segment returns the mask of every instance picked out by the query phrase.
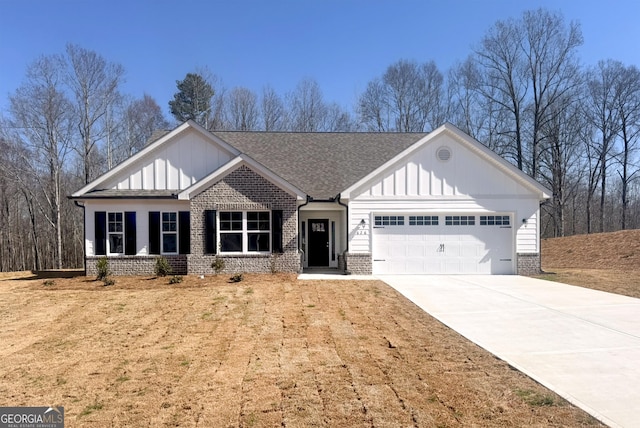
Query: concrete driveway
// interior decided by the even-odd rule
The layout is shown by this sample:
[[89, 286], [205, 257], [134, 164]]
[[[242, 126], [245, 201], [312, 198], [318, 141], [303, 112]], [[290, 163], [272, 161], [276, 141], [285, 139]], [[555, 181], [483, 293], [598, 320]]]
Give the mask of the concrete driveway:
[[438, 276], [386, 275], [377, 277], [391, 286], [435, 318], [591, 414], [610, 426], [629, 427], [640, 427], [640, 299], [633, 298], [546, 281], [517, 276]]

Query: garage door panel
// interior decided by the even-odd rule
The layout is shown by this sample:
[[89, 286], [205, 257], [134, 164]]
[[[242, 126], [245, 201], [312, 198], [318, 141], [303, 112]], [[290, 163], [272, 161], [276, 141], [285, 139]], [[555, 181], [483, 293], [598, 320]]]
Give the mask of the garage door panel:
[[[467, 224], [445, 225], [445, 214], [441, 214], [437, 225], [408, 225], [409, 215], [405, 215], [405, 224], [373, 229], [373, 245], [374, 273], [415, 274], [429, 273], [438, 274], [462, 273], [475, 274], [513, 274], [513, 231], [510, 225], [479, 224], [480, 214], [473, 215], [467, 214], [461, 217], [475, 218]], [[501, 215], [495, 217], [503, 220], [509, 216]]]

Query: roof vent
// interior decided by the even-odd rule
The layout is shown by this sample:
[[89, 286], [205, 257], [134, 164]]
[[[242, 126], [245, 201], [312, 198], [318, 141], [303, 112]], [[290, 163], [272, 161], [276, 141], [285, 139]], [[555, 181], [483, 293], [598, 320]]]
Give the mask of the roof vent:
[[441, 147], [437, 150], [436, 154], [437, 158], [441, 161], [445, 162], [449, 160], [450, 159], [452, 154], [451, 151], [448, 147]]

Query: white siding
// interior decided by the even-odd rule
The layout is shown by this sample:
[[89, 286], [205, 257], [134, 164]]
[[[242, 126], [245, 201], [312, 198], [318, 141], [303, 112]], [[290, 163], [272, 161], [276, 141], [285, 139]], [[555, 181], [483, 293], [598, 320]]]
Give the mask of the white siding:
[[112, 212], [136, 211], [136, 235], [137, 255], [148, 255], [149, 237], [149, 212], [154, 211], [189, 211], [189, 201], [139, 201], [123, 200], [117, 201], [85, 201], [85, 243], [87, 256], [94, 256], [95, 228], [95, 212], [99, 211]]
[[106, 185], [106, 188], [115, 188], [125, 190], [183, 190], [228, 162], [233, 158], [231, 154], [192, 129], [177, 136], [129, 167], [127, 171]]
[[[446, 135], [442, 136], [414, 153], [408, 158], [381, 174], [381, 178], [368, 183], [352, 194], [352, 198], [383, 197], [425, 196], [466, 197], [482, 195], [523, 196], [532, 194], [529, 190], [480, 155]], [[448, 161], [442, 161], [436, 158], [436, 151], [441, 147], [447, 147], [451, 150], [452, 156]]]
[[[448, 135], [443, 134], [388, 169], [352, 193], [349, 206], [348, 232], [350, 237], [349, 250], [355, 253], [368, 253], [372, 252], [371, 227], [373, 213], [508, 213], [512, 215], [515, 232], [515, 252], [520, 253], [539, 253], [539, 199], [536, 193], [503, 171], [479, 152], [475, 151]], [[449, 161], [442, 161], [435, 155], [442, 146], [450, 149], [451, 155]], [[360, 223], [363, 218], [367, 223], [367, 233], [363, 232]]]
[[[371, 224], [374, 213], [403, 213], [446, 214], [483, 213], [510, 213], [513, 217], [513, 226], [516, 230], [516, 253], [539, 253], [538, 242], [538, 220], [539, 201], [535, 198], [527, 198], [517, 197], [513, 199], [507, 198], [499, 198], [493, 199], [485, 198], [476, 200], [470, 199], [448, 199], [432, 198], [420, 200], [416, 199], [381, 199], [377, 200], [363, 199], [349, 202], [349, 219], [348, 223], [350, 240], [349, 251], [356, 253], [371, 253]], [[361, 230], [360, 223], [363, 218], [367, 224], [366, 233]], [[527, 219], [526, 224], [521, 221]]]

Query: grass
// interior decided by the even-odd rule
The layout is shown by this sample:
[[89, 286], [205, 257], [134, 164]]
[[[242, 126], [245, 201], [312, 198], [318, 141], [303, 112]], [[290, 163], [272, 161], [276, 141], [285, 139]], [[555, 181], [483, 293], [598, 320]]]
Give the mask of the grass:
[[540, 392], [526, 389], [524, 390], [518, 388], [515, 392], [524, 402], [531, 406], [537, 407], [544, 406], [551, 406], [556, 405], [556, 399], [551, 394], [541, 393]]
[[441, 324], [380, 281], [299, 281], [292, 275], [245, 275], [240, 286], [223, 275], [201, 278], [185, 276], [182, 283], [167, 288], [167, 279], [119, 277], [116, 285], [106, 288], [86, 278], [58, 279], [55, 288], [43, 289], [41, 281], [7, 280], [0, 282], [3, 327], [0, 331], [0, 395], [18, 403], [55, 401], [63, 405], [69, 426], [97, 426], [114, 421], [120, 426], [193, 426], [195, 420], [210, 426], [450, 426], [508, 427], [519, 426], [601, 426], [596, 420]]
[[92, 404], [87, 406], [82, 410], [78, 416], [81, 417], [86, 416], [96, 411], [102, 410], [103, 408], [104, 407], [102, 403], [96, 402]]

